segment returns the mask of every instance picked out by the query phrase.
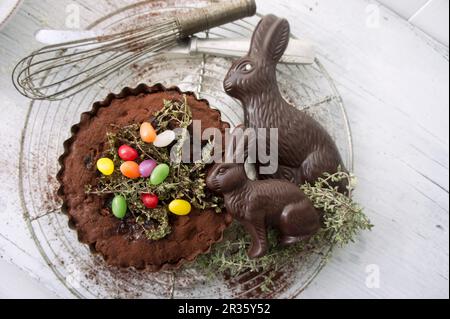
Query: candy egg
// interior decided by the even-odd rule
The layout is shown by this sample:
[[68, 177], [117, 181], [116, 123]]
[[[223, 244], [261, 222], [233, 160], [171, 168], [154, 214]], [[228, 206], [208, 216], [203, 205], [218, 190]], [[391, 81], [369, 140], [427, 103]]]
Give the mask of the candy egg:
[[152, 194], [142, 194], [141, 196], [141, 200], [145, 207], [150, 209], [154, 209], [157, 208], [159, 201], [158, 197], [156, 195]]
[[131, 161], [127, 161], [122, 164], [120, 168], [121, 171], [124, 176], [129, 178], [132, 179], [136, 179], [140, 177], [141, 175], [139, 169], [139, 165], [135, 162]]
[[155, 147], [162, 148], [166, 147], [173, 143], [176, 138], [176, 135], [174, 131], [168, 130], [158, 135], [153, 143]]
[[103, 175], [108, 176], [113, 174], [114, 170], [114, 164], [112, 160], [108, 158], [102, 158], [97, 161], [97, 168]]
[[133, 148], [127, 145], [123, 145], [119, 148], [118, 153], [119, 156], [122, 160], [127, 161], [133, 161], [137, 159], [138, 157], [139, 156], [137, 151]]
[[180, 216], [184, 216], [189, 214], [191, 212], [192, 208], [191, 204], [188, 202], [184, 200], [173, 200], [169, 205], [169, 211], [176, 215]]
[[150, 123], [146, 122], [145, 122], [141, 125], [140, 130], [140, 135], [142, 140], [147, 143], [153, 143], [155, 140], [157, 136], [156, 130], [153, 127]]
[[155, 186], [162, 184], [166, 179], [168, 176], [170, 172], [170, 167], [166, 164], [161, 164], [157, 166], [153, 171], [150, 178], [150, 183]]
[[126, 215], [127, 210], [128, 208], [126, 199], [122, 196], [115, 196], [112, 202], [112, 211], [115, 217], [116, 217], [119, 219], [123, 219]]
[[157, 166], [158, 165], [156, 161], [154, 160], [144, 160], [139, 166], [140, 175], [145, 178], [150, 177], [152, 173]]

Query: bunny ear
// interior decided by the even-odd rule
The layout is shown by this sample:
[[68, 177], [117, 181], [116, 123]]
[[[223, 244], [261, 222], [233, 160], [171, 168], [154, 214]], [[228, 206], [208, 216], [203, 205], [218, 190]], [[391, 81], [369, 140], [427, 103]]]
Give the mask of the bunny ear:
[[275, 63], [279, 61], [286, 50], [289, 43], [290, 31], [289, 23], [286, 19], [282, 19], [272, 15], [266, 15], [259, 23], [256, 28], [252, 38], [252, 42], [250, 50], [250, 55], [259, 57], [260, 56], [269, 61]]

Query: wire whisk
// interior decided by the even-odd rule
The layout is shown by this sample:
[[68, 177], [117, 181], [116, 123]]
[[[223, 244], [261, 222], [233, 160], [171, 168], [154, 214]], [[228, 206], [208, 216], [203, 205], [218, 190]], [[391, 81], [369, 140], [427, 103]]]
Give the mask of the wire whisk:
[[204, 8], [194, 9], [185, 14], [171, 17], [154, 19], [151, 24], [113, 34], [57, 44], [44, 47], [32, 53], [17, 64], [13, 72], [13, 84], [22, 95], [35, 100], [61, 100], [72, 96], [96, 84], [114, 74], [119, 70], [142, 58], [149, 58], [176, 45], [179, 40], [199, 32], [256, 14], [256, 7], [255, 0], [232, 0], [225, 3], [220, 3]]

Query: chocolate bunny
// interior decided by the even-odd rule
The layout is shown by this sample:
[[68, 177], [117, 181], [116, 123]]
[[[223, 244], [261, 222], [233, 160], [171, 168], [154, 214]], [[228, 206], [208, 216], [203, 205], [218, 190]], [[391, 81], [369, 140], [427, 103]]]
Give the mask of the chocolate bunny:
[[[250, 51], [247, 55], [233, 64], [224, 81], [224, 88], [227, 94], [241, 101], [244, 107], [245, 121], [245, 126], [251, 128], [278, 128], [279, 144], [279, 170], [273, 175], [259, 177], [264, 179], [269, 178], [286, 179], [297, 184], [308, 182], [312, 183], [325, 173], [335, 173], [340, 166], [343, 171], [344, 166], [336, 145], [331, 137], [319, 123], [307, 114], [288, 104], [281, 95], [277, 82], [276, 73], [276, 66], [288, 46], [290, 33], [290, 27], [288, 21], [272, 15], [268, 15], [260, 21], [253, 35]], [[340, 192], [346, 192], [346, 184], [338, 185]]]
[[281, 235], [279, 243], [284, 246], [290, 245], [314, 235], [321, 227], [319, 213], [297, 185], [285, 180], [263, 180], [251, 181], [246, 175], [244, 164], [225, 163], [215, 165], [207, 176], [206, 184], [209, 189], [224, 196], [226, 209], [235, 219], [241, 223], [252, 238], [252, 244], [248, 251], [249, 257], [256, 258], [264, 256], [268, 250], [267, 227], [271, 226], [278, 229]]

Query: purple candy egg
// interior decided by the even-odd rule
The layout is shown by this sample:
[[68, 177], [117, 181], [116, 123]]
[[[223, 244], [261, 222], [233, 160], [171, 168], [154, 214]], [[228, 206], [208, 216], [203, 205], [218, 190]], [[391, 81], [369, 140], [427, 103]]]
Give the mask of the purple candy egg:
[[139, 170], [142, 177], [146, 178], [150, 176], [158, 164], [157, 163], [155, 160], [144, 160], [139, 166]]

